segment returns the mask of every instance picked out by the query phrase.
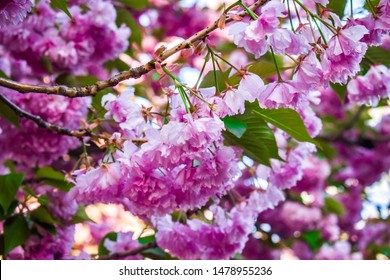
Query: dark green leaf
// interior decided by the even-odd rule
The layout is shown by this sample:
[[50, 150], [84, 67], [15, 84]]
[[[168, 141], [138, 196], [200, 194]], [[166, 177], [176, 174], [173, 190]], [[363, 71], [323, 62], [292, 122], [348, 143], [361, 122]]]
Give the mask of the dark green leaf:
[[327, 7], [328, 8], [330, 9], [335, 13], [341, 18], [345, 17], [344, 16], [344, 13], [347, 2], [347, 0], [330, 0], [330, 1]]
[[58, 221], [52, 217], [47, 208], [43, 206], [41, 206], [39, 207], [30, 213], [30, 216], [31, 220], [41, 223], [50, 224], [54, 225], [59, 224], [59, 221]]
[[222, 74], [222, 72], [218, 70], [217, 70], [214, 75], [214, 70], [209, 71], [204, 77], [200, 85], [200, 88], [203, 88], [216, 87], [215, 81], [215, 77], [216, 77], [218, 88], [221, 92], [225, 90], [226, 88], [226, 82], [225, 82], [228, 78], [231, 71], [231, 68], [230, 68]]
[[148, 5], [148, 0], [115, 0], [122, 3], [131, 8], [133, 8], [137, 10], [141, 10], [145, 9]]
[[337, 214], [338, 216], [342, 216], [345, 212], [345, 208], [343, 204], [336, 200], [330, 197], [326, 197], [324, 201], [324, 210], [328, 212]]
[[59, 75], [58, 75], [55, 81], [55, 83], [61, 85], [65, 85], [69, 87], [74, 87], [78, 86], [78, 83], [75, 76], [69, 73], [63, 73]]
[[24, 178], [24, 174], [22, 173], [10, 173], [12, 174], [4, 175], [0, 176], [0, 205], [3, 209], [3, 213], [8, 213], [8, 211], [15, 197], [22, 182]]
[[337, 152], [335, 148], [329, 144], [330, 143], [324, 140], [319, 139], [316, 141], [318, 141], [322, 148], [322, 150], [318, 152], [319, 154], [318, 156], [326, 157], [328, 159], [333, 159], [337, 154]]
[[86, 221], [91, 222], [95, 222], [90, 218], [89, 218], [85, 210], [85, 207], [80, 205], [77, 211], [73, 217], [71, 222], [72, 224], [81, 223]]
[[369, 4], [367, 3], [368, 1], [371, 2], [371, 3], [373, 7], [377, 7], [380, 1], [381, 0], [366, 0], [365, 3], [364, 8], [370, 11], [371, 11]]
[[347, 85], [342, 85], [337, 83], [335, 84], [331, 83], [330, 85], [332, 88], [336, 93], [340, 99], [341, 103], [343, 103], [344, 105], [345, 100], [345, 96], [347, 92]]
[[279, 108], [281, 109], [258, 109], [252, 110], [266, 121], [270, 123], [276, 127], [286, 132], [291, 136], [297, 140], [301, 142], [309, 142], [314, 144], [321, 148], [320, 144], [310, 136], [299, 114], [295, 111], [291, 109]]
[[365, 55], [365, 56], [371, 63], [375, 63], [385, 65], [386, 67], [390, 67], [390, 51], [384, 49], [380, 47], [369, 47]]
[[273, 132], [272, 131], [261, 117], [254, 113], [255, 109], [260, 109], [257, 104], [253, 103], [248, 106], [249, 102], [246, 107], [245, 114], [233, 116], [246, 125], [247, 128], [243, 135], [239, 138], [229, 131], [224, 131], [223, 134], [225, 140], [228, 144], [238, 146], [242, 148], [245, 155], [262, 164], [270, 166], [270, 158], [281, 159], [278, 154], [278, 150]]
[[51, 0], [51, 7], [54, 9], [58, 8], [59, 9], [65, 12], [68, 16], [68, 17], [72, 19], [72, 15], [70, 13], [68, 9], [68, 2], [65, 0]]
[[4, 72], [0, 70], [0, 77], [2, 78], [9, 79], [9, 78]]
[[42, 179], [43, 179], [44, 183], [66, 192], [70, 190], [72, 186], [72, 184], [71, 183], [66, 181], [65, 179], [65, 175], [58, 171], [50, 167], [44, 167], [37, 170], [36, 173], [37, 178]]
[[51, 167], [42, 167], [36, 171], [36, 174], [37, 178], [51, 179], [55, 180], [59, 180], [63, 181], [65, 178], [65, 176], [60, 172], [56, 170]]
[[121, 59], [117, 58], [117, 59], [106, 62], [104, 65], [110, 72], [114, 70], [115, 69], [121, 72], [129, 69], [129, 65], [128, 65], [123, 61]]
[[77, 76], [75, 77], [77, 81], [80, 84], [77, 86], [87, 86], [95, 84], [99, 79], [96, 77], [92, 75], [86, 75], [84, 76]]
[[98, 254], [99, 256], [108, 255], [110, 252], [104, 245], [105, 240], [108, 239], [112, 241], [116, 241], [117, 239], [117, 233], [115, 232], [112, 232], [108, 233], [103, 237], [98, 246]]
[[314, 251], [318, 250], [322, 245], [324, 243], [320, 240], [321, 234], [322, 233], [318, 230], [314, 230], [312, 231], [304, 232], [302, 235], [303, 240], [308, 244], [310, 248]]
[[1, 221], [7, 218], [13, 214], [17, 206], [19, 205], [19, 201], [17, 200], [13, 200], [7, 212], [3, 213], [5, 212], [3, 210], [1, 206], [0, 209], [0, 221]]
[[156, 235], [150, 235], [152, 236], [147, 236], [138, 238], [138, 242], [143, 245], [149, 243], [154, 242], [156, 241], [155, 236]]
[[6, 255], [13, 249], [20, 245], [24, 244], [24, 243], [27, 239], [29, 235], [29, 231], [28, 226], [26, 221], [22, 215], [18, 215], [11, 217], [5, 221], [4, 226], [4, 255]]
[[13, 110], [9, 108], [9, 106], [5, 104], [1, 99], [0, 101], [0, 116], [2, 117], [11, 123], [18, 128], [20, 128], [19, 117]]
[[261, 61], [254, 63], [249, 66], [249, 71], [259, 76], [263, 79], [269, 78], [269, 77], [274, 75], [277, 74], [276, 68], [274, 63], [269, 62], [265, 61]]
[[[117, 12], [117, 17], [116, 22], [119, 27], [122, 23], [123, 23], [128, 26], [131, 30], [131, 34], [129, 39], [130, 43], [135, 42], [141, 49], [142, 45], [142, 32], [141, 28], [134, 17], [126, 9], [119, 7], [115, 7], [115, 8]], [[135, 3], [138, 1], [131, 1]]]
[[4, 236], [2, 233], [0, 236], [0, 255], [3, 255], [4, 257]]
[[158, 248], [154, 248], [148, 249], [142, 252], [141, 254], [145, 257], [156, 260], [173, 260], [178, 259], [171, 256], [167, 253], [162, 250], [163, 249], [156, 247]]
[[48, 56], [43, 56], [41, 59], [41, 63], [44, 69], [49, 73], [53, 73], [53, 66], [52, 62]]
[[224, 123], [227, 130], [238, 138], [241, 138], [246, 131], [247, 130], [247, 126], [245, 122], [242, 121], [238, 118], [234, 116], [228, 116], [222, 119], [222, 120]]

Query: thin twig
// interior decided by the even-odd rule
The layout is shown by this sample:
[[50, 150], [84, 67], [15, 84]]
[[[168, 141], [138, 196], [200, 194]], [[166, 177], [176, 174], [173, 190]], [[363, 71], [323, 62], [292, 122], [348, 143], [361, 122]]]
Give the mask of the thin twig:
[[[136, 79], [146, 74], [154, 69], [156, 60], [154, 59], [144, 65], [130, 69], [126, 71], [117, 74], [107, 80], [101, 81], [97, 81], [95, 84], [83, 87], [68, 87], [63, 85], [55, 86], [48, 86], [30, 85], [17, 82], [4, 78], [0, 78], [0, 86], [1, 86], [15, 90], [21, 93], [30, 93], [28, 92], [61, 95], [73, 98], [78, 97], [93, 96], [103, 89], [115, 86], [120, 82], [132, 78]], [[157, 61], [162, 62], [174, 54], [186, 48], [191, 48], [194, 43], [207, 37], [209, 33], [210, 33], [218, 28], [218, 19], [210, 26], [198, 32], [174, 47], [166, 50], [158, 56]], [[259, 0], [249, 7], [251, 11], [255, 10], [269, 1], [270, 0]], [[242, 17], [248, 15], [248, 11], [241, 11], [238, 15]], [[227, 16], [226, 19], [226, 23], [232, 22], [234, 19]]]
[[91, 132], [83, 130], [71, 130], [65, 127], [62, 127], [43, 120], [40, 116], [36, 116], [24, 110], [15, 104], [10, 100], [6, 97], [4, 95], [0, 94], [0, 100], [2, 101], [20, 117], [23, 118], [28, 119], [36, 123], [39, 127], [47, 129], [51, 131], [56, 132], [63, 135], [73, 136], [74, 137], [81, 138], [87, 136], [94, 136]]
[[149, 249], [157, 247], [156, 243], [154, 242], [152, 242], [145, 245], [135, 249], [128, 251], [119, 253], [115, 253], [110, 255], [99, 256], [99, 257], [95, 259], [100, 260], [113, 260], [120, 259], [125, 257], [137, 255], [137, 254], [141, 253], [146, 250]]
[[[109, 140], [109, 135], [100, 134], [96, 134], [90, 131], [86, 130], [71, 130], [68, 128], [64, 127], [45, 121], [39, 116], [34, 115], [26, 111], [15, 104], [10, 100], [6, 97], [0, 93], [0, 100], [4, 102], [4, 103], [21, 118], [25, 118], [34, 122], [40, 127], [64, 135], [66, 135], [78, 138], [89, 137], [98, 139]], [[130, 138], [132, 139], [126, 139], [136, 143], [142, 143], [147, 142], [147, 139]]]

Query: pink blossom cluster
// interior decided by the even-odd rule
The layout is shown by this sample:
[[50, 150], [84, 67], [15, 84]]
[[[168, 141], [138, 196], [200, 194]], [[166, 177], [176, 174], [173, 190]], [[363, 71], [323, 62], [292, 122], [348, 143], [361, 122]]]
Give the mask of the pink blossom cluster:
[[[24, 119], [20, 120], [21, 129], [16, 127], [6, 120], [0, 118], [0, 125], [4, 131], [0, 136], [0, 148], [3, 152], [0, 156], [1, 162], [10, 159], [26, 166], [43, 166], [52, 163], [53, 161], [67, 153], [70, 149], [74, 149], [80, 145], [80, 141], [74, 137], [56, 134], [40, 127], [30, 120]], [[85, 118], [90, 103], [90, 99], [70, 99], [62, 96], [29, 94], [22, 95], [5, 89], [2, 93], [19, 106], [29, 112], [40, 117], [44, 120], [74, 130], [79, 128], [81, 124], [80, 120]]]
[[[84, 203], [94, 203], [98, 202], [113, 203], [121, 203], [131, 212], [139, 216], [148, 218], [154, 215], [161, 216], [169, 213], [178, 208], [185, 210], [197, 208], [207, 203], [209, 199], [223, 194], [233, 186], [233, 179], [238, 173], [236, 153], [233, 148], [222, 146], [222, 131], [225, 127], [219, 118], [203, 118], [195, 119], [190, 115], [185, 114], [180, 121], [172, 120], [159, 130], [142, 124], [145, 128], [145, 134], [148, 142], [137, 148], [130, 140], [123, 144], [122, 152], [116, 152], [116, 163], [104, 163], [96, 169], [79, 171], [76, 181], [76, 186], [72, 191], [77, 200]], [[128, 121], [134, 124], [135, 119], [139, 120], [139, 115], [133, 111], [126, 111], [132, 101], [125, 98], [126, 94], [116, 97], [109, 97], [109, 101], [104, 100], [109, 115], [119, 120], [125, 120], [122, 124], [126, 131]]]
[[10, 25], [15, 25], [23, 21], [23, 20], [26, 16], [28, 12], [30, 12], [33, 4], [31, 0], [5, 0], [0, 3], [0, 28], [3, 28]]
[[123, 25], [118, 28], [115, 23], [116, 12], [110, 0], [87, 1], [88, 11], [83, 11], [78, 5], [70, 6], [69, 10], [72, 15], [72, 20], [62, 11], [54, 11], [46, 0], [42, 0], [37, 3], [34, 13], [27, 17], [25, 21], [0, 31], [0, 42], [10, 53], [13, 58], [25, 60], [34, 71], [25, 75], [31, 75], [36, 77], [37, 74], [47, 72], [41, 60], [45, 57], [49, 58], [53, 70], [71, 71], [76, 74], [81, 75], [91, 74], [102, 77], [107, 74], [102, 66], [103, 63], [116, 57], [128, 47], [128, 38], [131, 31]]

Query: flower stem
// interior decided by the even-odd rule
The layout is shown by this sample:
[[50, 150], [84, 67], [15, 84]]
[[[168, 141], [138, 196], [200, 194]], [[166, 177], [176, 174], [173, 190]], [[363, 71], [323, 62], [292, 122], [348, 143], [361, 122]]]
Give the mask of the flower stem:
[[254, 21], [255, 20], [259, 17], [251, 10], [241, 1], [239, 1], [239, 5], [244, 8]]
[[275, 64], [276, 69], [278, 76], [278, 82], [283, 82], [283, 80], [281, 76], [280, 70], [277, 62], [276, 59], [272, 46], [270, 46], [271, 53], [273, 58], [273, 60]]
[[[298, 0], [294, 0], [297, 4], [309, 14], [314, 20], [316, 22], [316, 20], [314, 19], [317, 19], [322, 23], [330, 30], [335, 34], [337, 33], [337, 30], [330, 24], [325, 21], [317, 15], [313, 14], [309, 9]], [[322, 34], [322, 32], [317, 23], [316, 23], [317, 27], [318, 27], [321, 34]]]

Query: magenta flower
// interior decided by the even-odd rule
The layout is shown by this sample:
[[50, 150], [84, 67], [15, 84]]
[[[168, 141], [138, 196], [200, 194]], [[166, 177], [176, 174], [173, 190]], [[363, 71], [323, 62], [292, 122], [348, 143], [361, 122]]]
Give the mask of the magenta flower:
[[255, 55], [256, 58], [258, 58], [265, 54], [268, 50], [269, 46], [267, 41], [266, 36], [271, 34], [280, 24], [278, 17], [284, 17], [285, 7], [280, 1], [271, 1], [261, 8], [261, 14], [258, 19], [252, 21], [248, 23], [246, 22], [239, 22], [232, 25], [229, 31], [229, 34], [234, 36], [234, 43], [239, 47], [243, 47], [247, 51]]
[[3, 28], [10, 24], [15, 25], [16, 25], [24, 20], [23, 19], [27, 16], [27, 13], [31, 11], [32, 5], [33, 5], [31, 0], [4, 0], [0, 2], [0, 28]]
[[265, 108], [272, 108], [291, 107], [295, 107], [301, 95], [303, 94], [301, 90], [298, 90], [295, 86], [293, 82], [273, 82], [265, 86], [258, 99], [260, 107]]
[[310, 46], [304, 43], [304, 36], [296, 34], [290, 30], [280, 28], [275, 30], [269, 38], [270, 45], [272, 46], [275, 53], [278, 54], [282, 54], [287, 53], [293, 55], [297, 55], [302, 54], [308, 51]]
[[381, 98], [386, 98], [390, 97], [390, 70], [386, 66], [380, 65], [372, 66], [365, 76], [359, 76], [349, 82], [348, 87], [348, 97], [351, 102], [362, 105], [363, 104], [367, 104], [371, 106], [376, 106]]
[[325, 78], [334, 83], [340, 83], [347, 84], [348, 78], [354, 76], [360, 69], [359, 65], [367, 49], [367, 44], [360, 42], [364, 35], [368, 33], [367, 28], [361, 25], [357, 25], [338, 31], [340, 32], [331, 38], [328, 43], [328, 47], [322, 56], [322, 65], [325, 72]]
[[321, 88], [325, 88], [329, 82], [324, 78], [324, 71], [321, 64], [312, 50], [308, 55], [303, 58], [298, 66], [293, 78], [299, 88], [310, 90], [317, 90]]
[[[107, 238], [104, 242], [104, 246], [107, 248], [110, 253], [110, 254], [121, 253], [125, 252], [139, 248], [140, 245], [139, 245], [138, 241], [133, 239], [133, 233], [131, 232], [119, 232], [118, 234], [117, 232], [117, 237], [116, 241], [113, 241]], [[143, 258], [139, 255], [135, 255], [133, 256], [129, 256], [121, 259], [134, 260], [141, 259]]]
[[227, 259], [231, 257], [236, 253], [240, 253], [243, 249], [254, 226], [255, 220], [255, 216], [251, 209], [242, 204], [232, 209], [230, 212], [225, 212], [225, 210], [219, 207], [214, 207], [210, 210], [213, 212], [213, 223], [208, 223], [195, 219], [188, 220], [186, 225], [178, 222], [173, 222], [171, 217], [166, 217], [155, 222], [159, 230], [156, 235], [156, 239], [159, 246], [170, 251], [171, 254], [182, 259], [201, 259], [205, 260], [209, 259]]
[[[2, 159], [11, 159], [17, 162], [30, 166], [43, 166], [51, 163], [55, 160], [64, 155], [71, 149], [77, 148], [80, 144], [80, 141], [74, 137], [62, 135], [39, 127], [31, 120], [23, 119], [21, 121], [22, 130], [17, 128], [4, 119], [0, 118], [0, 122], [3, 132], [0, 136], [0, 147]], [[16, 93], [10, 90], [3, 90], [3, 93], [20, 107], [33, 114], [39, 116], [44, 120], [71, 129], [78, 129], [81, 124], [80, 120], [86, 117], [87, 111], [91, 101], [91, 98], [75, 99], [70, 99], [62, 96], [35, 94], [23, 94]]]

